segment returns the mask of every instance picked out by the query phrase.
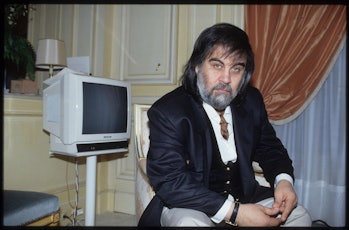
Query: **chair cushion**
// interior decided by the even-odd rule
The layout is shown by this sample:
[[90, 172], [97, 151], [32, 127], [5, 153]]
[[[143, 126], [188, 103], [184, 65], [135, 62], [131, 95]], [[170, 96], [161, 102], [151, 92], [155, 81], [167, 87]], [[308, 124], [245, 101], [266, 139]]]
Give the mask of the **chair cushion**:
[[59, 200], [56, 196], [49, 194], [39, 192], [25, 191], [8, 190], [4, 190], [3, 195], [4, 195], [3, 204], [4, 202], [3, 217], [3, 224], [6, 226], [16, 226], [21, 225], [46, 216], [59, 210]]

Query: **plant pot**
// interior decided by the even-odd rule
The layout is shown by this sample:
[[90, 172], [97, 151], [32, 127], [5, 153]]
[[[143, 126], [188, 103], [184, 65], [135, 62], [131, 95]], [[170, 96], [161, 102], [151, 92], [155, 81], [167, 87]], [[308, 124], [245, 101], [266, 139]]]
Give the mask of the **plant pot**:
[[4, 62], [4, 86], [6, 89], [10, 89], [11, 85], [11, 80], [18, 80], [25, 79], [26, 73], [25, 69], [21, 66], [18, 66], [14, 63], [10, 61], [5, 59]]
[[27, 79], [23, 79], [21, 80], [11, 80], [11, 93], [32, 94], [38, 94], [38, 89], [37, 82]]

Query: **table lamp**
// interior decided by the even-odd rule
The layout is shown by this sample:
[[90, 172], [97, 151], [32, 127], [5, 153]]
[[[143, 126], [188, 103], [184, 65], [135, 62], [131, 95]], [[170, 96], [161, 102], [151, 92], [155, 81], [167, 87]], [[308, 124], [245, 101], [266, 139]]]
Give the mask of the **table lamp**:
[[36, 67], [42, 69], [49, 69], [49, 76], [52, 77], [53, 75], [53, 70], [60, 69], [64, 68], [66, 65], [66, 55], [64, 41], [55, 39], [40, 39], [38, 42], [37, 56], [36, 61]]

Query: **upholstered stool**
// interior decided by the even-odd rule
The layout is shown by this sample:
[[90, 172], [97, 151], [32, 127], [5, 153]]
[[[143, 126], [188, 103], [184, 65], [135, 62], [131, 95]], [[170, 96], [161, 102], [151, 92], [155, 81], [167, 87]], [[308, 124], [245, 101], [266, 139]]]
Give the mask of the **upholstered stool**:
[[3, 210], [3, 226], [19, 226], [23, 225], [28, 226], [58, 226], [60, 217], [59, 214], [59, 202], [58, 197], [48, 194], [39, 192], [25, 191], [7, 190], [3, 190], [3, 201], [4, 205]]

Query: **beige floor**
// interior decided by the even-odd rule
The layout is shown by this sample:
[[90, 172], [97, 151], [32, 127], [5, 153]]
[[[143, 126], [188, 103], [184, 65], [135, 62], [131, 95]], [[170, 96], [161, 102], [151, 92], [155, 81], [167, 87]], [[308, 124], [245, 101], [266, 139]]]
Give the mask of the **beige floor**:
[[[95, 222], [95, 226], [108, 227], [112, 227], [116, 226], [123, 227], [136, 227], [137, 223], [136, 216], [118, 212], [107, 212], [100, 214], [96, 215]], [[76, 223], [72, 223], [73, 220], [61, 222], [61, 226], [74, 226], [78, 227], [81, 226], [81, 227], [85, 226], [85, 221], [84, 216], [80, 216], [76, 219]]]
[[96, 216], [95, 226], [129, 226], [133, 227], [137, 226], [137, 223], [135, 215], [131, 215], [122, 213], [112, 212], [106, 212], [108, 213], [103, 213], [99, 215]]
[[[137, 221], [135, 215], [131, 215], [123, 213], [113, 212], [107, 212], [100, 214], [96, 215], [95, 220], [95, 226], [103, 227], [104, 226], [108, 227], [112, 226], [135, 227], [137, 226]], [[79, 216], [74, 224], [72, 222], [68, 223], [61, 223], [63, 227], [64, 226], [74, 226], [78, 227], [81, 226], [85, 226], [85, 220], [83, 216]]]

